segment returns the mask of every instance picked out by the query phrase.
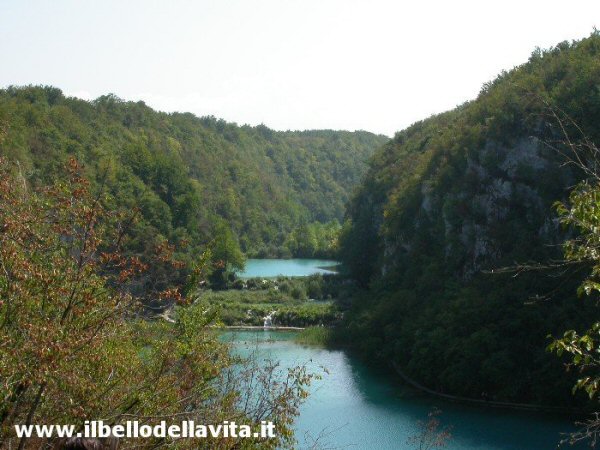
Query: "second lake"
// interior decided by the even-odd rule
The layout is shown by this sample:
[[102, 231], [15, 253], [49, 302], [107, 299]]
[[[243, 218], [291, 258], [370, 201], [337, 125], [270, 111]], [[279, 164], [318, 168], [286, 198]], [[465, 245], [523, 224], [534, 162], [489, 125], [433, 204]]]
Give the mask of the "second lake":
[[253, 278], [257, 277], [264, 278], [273, 278], [278, 276], [299, 277], [309, 276], [315, 274], [330, 274], [335, 273], [335, 268], [339, 263], [335, 261], [319, 259], [247, 259], [245, 270], [236, 274], [241, 278]]

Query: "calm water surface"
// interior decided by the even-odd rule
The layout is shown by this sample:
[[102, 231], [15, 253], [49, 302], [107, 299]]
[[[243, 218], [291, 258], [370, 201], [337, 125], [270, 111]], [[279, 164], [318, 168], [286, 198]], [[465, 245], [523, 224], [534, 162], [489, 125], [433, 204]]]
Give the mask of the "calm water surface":
[[315, 274], [321, 274], [334, 273], [334, 271], [325, 268], [333, 269], [338, 264], [336, 261], [317, 259], [248, 259], [246, 263], [246, 269], [237, 275], [242, 278], [251, 278], [255, 277], [270, 278], [280, 276], [307, 276]]
[[359, 450], [384, 449], [411, 449], [406, 440], [417, 433], [417, 422], [426, 419], [428, 413], [434, 406], [444, 411], [441, 417], [442, 425], [452, 425], [452, 438], [445, 448], [453, 450], [555, 449], [563, 431], [571, 431], [571, 424], [565, 418], [528, 413], [466, 407], [418, 395], [407, 390], [401, 383], [397, 383], [387, 374], [382, 374], [368, 368], [342, 351], [334, 351], [299, 345], [293, 342], [294, 333], [271, 331], [225, 332], [224, 338], [232, 342], [234, 352], [245, 356], [252, 351], [257, 352], [258, 358], [279, 360], [284, 368], [307, 363], [312, 371], [323, 371], [318, 367], [323, 366], [330, 372], [312, 384], [310, 398], [302, 407], [296, 426], [296, 434], [300, 443], [299, 448], [308, 448], [311, 442], [311, 436], [324, 435], [320, 442], [327, 448], [346, 448]]

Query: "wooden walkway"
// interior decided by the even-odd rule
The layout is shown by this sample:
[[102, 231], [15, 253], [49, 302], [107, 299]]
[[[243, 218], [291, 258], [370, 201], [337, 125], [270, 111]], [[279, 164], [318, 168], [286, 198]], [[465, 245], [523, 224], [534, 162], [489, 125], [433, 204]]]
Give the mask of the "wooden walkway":
[[430, 395], [442, 398], [449, 401], [466, 404], [470, 404], [487, 407], [491, 407], [518, 410], [524, 410], [551, 413], [567, 414], [584, 415], [585, 411], [578, 409], [550, 406], [496, 401], [463, 397], [451, 395], [435, 391], [420, 384], [409, 377], [400, 369], [397, 363], [393, 362], [391, 364], [396, 372], [405, 382], [413, 387]]

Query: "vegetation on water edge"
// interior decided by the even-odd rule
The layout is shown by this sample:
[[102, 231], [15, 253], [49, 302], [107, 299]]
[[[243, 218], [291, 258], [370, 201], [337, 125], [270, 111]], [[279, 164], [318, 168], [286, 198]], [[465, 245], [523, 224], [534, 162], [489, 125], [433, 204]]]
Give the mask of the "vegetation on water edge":
[[335, 300], [349, 288], [337, 277], [329, 275], [314, 275], [307, 277], [279, 277], [275, 279], [265, 279], [257, 278], [234, 281], [228, 290], [198, 290], [198, 301], [217, 309], [222, 323], [226, 325], [241, 325], [262, 326], [267, 315], [271, 316], [273, 326], [285, 326], [304, 327], [318, 325], [330, 326], [340, 321], [342, 316], [339, 305]]
[[298, 333], [294, 338], [295, 342], [304, 345], [320, 346], [325, 347], [331, 344], [333, 333], [331, 329], [327, 327], [321, 326], [313, 326], [305, 328]]

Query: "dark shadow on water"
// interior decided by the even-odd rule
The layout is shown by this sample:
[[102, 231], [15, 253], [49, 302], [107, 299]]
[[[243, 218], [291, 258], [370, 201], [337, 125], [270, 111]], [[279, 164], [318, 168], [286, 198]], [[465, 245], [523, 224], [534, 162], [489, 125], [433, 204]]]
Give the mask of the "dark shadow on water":
[[[364, 394], [364, 401], [384, 410], [391, 415], [401, 415], [408, 418], [415, 423], [426, 420], [428, 412], [435, 408], [442, 411], [440, 428], [447, 426], [452, 427], [452, 438], [447, 448], [516, 449], [546, 449], [557, 448], [560, 441], [566, 437], [565, 433], [575, 432], [574, 419], [561, 415], [524, 411], [482, 407], [451, 402], [418, 392], [406, 384], [390, 370], [378, 367], [370, 367], [356, 358], [349, 357], [348, 362], [354, 382], [360, 392]], [[589, 445], [580, 444], [576, 446], [565, 445], [560, 448], [580, 449], [589, 448]]]

